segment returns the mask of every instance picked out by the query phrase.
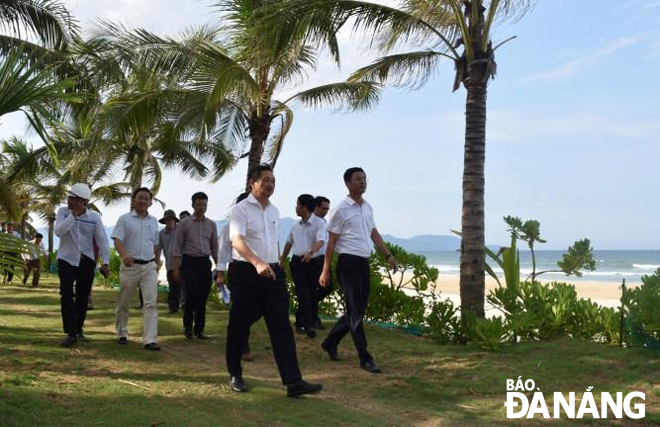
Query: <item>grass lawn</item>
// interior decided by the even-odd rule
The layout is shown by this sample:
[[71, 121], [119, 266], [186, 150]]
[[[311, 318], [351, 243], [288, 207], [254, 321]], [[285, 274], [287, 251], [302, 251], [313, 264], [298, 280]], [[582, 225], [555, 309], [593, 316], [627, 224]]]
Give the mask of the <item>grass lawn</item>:
[[[164, 351], [156, 353], [141, 349], [141, 312], [131, 309], [129, 345], [119, 346], [115, 343], [114, 320], [115, 290], [94, 288], [95, 310], [89, 312], [84, 330], [90, 340], [67, 350], [57, 345], [63, 337], [56, 278], [45, 275], [38, 290], [15, 285], [0, 287], [0, 426], [384, 426], [587, 425], [660, 425], [660, 354], [644, 349], [623, 349], [565, 339], [505, 347], [497, 352], [488, 352], [468, 346], [439, 346], [429, 340], [389, 330], [368, 326], [370, 349], [385, 372], [377, 376], [360, 370], [350, 336], [340, 346], [341, 362], [331, 362], [319, 346], [325, 331], [315, 340], [296, 334], [299, 361], [305, 379], [323, 383], [326, 388], [321, 395], [289, 399], [280, 383], [263, 320], [254, 325], [251, 341], [255, 362], [244, 363], [244, 376], [251, 392], [239, 395], [228, 389], [224, 358], [227, 313], [209, 304], [206, 333], [214, 339], [206, 341], [184, 339], [180, 314], [167, 314], [166, 295], [159, 294], [159, 340]], [[609, 420], [576, 420], [505, 419], [506, 379], [532, 378], [545, 394], [550, 411], [553, 391], [582, 393], [591, 385], [596, 396], [603, 391], [646, 392], [646, 417], [641, 420]]]

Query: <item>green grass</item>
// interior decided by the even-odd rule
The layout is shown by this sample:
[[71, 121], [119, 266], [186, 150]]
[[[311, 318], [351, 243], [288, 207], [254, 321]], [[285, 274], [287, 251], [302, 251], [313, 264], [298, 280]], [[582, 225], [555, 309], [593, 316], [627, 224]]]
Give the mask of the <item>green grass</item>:
[[164, 351], [155, 354], [141, 349], [141, 312], [131, 309], [129, 345], [119, 347], [114, 340], [114, 307], [117, 291], [94, 288], [95, 310], [89, 312], [84, 331], [91, 340], [66, 350], [57, 344], [62, 337], [57, 280], [46, 275], [41, 289], [13, 286], [0, 287], [0, 426], [388, 426], [577, 425], [631, 425], [634, 420], [541, 420], [507, 420], [504, 404], [507, 378], [533, 378], [551, 406], [551, 393], [575, 391], [578, 396], [590, 385], [597, 396], [601, 391], [646, 392], [646, 418], [638, 424], [660, 425], [660, 354], [644, 349], [622, 349], [567, 339], [509, 346], [495, 353], [467, 346], [439, 346], [429, 340], [371, 326], [367, 328], [371, 351], [386, 373], [376, 376], [360, 370], [350, 336], [339, 347], [343, 362], [330, 362], [319, 346], [325, 331], [315, 340], [296, 335], [301, 370], [308, 381], [324, 383], [325, 389], [321, 395], [294, 399], [287, 398], [279, 380], [263, 320], [254, 325], [251, 341], [256, 361], [244, 364], [244, 376], [252, 391], [239, 395], [228, 389], [224, 353], [227, 313], [209, 304], [206, 331], [213, 341], [186, 340], [182, 334], [181, 315], [168, 315], [164, 294], [159, 295], [159, 340]]

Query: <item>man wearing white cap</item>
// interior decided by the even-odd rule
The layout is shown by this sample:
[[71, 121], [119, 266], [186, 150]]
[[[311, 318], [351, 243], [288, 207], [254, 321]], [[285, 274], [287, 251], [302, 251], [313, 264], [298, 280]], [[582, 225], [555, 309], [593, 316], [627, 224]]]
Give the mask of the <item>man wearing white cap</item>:
[[61, 311], [64, 331], [67, 336], [60, 344], [65, 347], [70, 347], [76, 343], [78, 339], [84, 340], [83, 325], [86, 317], [88, 298], [93, 280], [96, 263], [94, 253], [93, 242], [96, 238], [102, 260], [101, 273], [107, 276], [109, 272], [109, 244], [103, 223], [99, 214], [86, 208], [92, 192], [87, 185], [79, 183], [72, 186], [68, 194], [66, 207], [60, 207], [57, 212], [54, 233], [59, 237], [60, 241], [57, 257], [58, 261], [58, 272], [60, 281]]

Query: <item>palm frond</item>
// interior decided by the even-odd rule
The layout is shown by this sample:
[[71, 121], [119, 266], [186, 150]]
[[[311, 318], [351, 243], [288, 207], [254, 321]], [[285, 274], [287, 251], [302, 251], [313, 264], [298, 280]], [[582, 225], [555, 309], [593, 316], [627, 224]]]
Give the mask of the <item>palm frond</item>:
[[389, 84], [399, 87], [409, 87], [416, 89], [424, 85], [433, 74], [441, 57], [448, 57], [443, 53], [430, 50], [411, 52], [391, 55], [379, 58], [371, 64], [361, 68], [356, 71], [349, 77], [349, 81], [376, 81], [382, 84]]
[[71, 41], [72, 35], [77, 33], [78, 29], [77, 21], [73, 18], [63, 3], [57, 0], [1, 0], [0, 5], [0, 28], [20, 38], [27, 36], [35, 36], [48, 47], [61, 48]]
[[299, 93], [284, 101], [284, 105], [290, 102], [299, 102], [311, 108], [318, 108], [331, 107], [338, 111], [344, 110], [349, 111], [361, 111], [370, 109], [376, 105], [380, 97], [380, 84], [368, 81], [347, 81], [319, 86]]

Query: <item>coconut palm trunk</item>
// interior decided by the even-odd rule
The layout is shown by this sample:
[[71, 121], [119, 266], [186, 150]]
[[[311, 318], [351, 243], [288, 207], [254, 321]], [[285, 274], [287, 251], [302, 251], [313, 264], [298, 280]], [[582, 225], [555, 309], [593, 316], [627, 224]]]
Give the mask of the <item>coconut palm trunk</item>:
[[264, 146], [270, 132], [270, 118], [267, 114], [257, 115], [255, 112], [249, 122], [250, 148], [248, 160], [248, 168], [246, 176], [246, 191], [250, 191], [249, 180], [250, 171], [261, 163], [264, 151]]
[[460, 291], [462, 312], [471, 311], [481, 318], [485, 315], [484, 307], [485, 299], [485, 272], [484, 268], [485, 258], [484, 196], [485, 182], [484, 178], [486, 117], [487, 81], [480, 66], [471, 66], [468, 71], [468, 77], [464, 83], [467, 90], [466, 115], [466, 123], [464, 157], [461, 254], [460, 259]]

